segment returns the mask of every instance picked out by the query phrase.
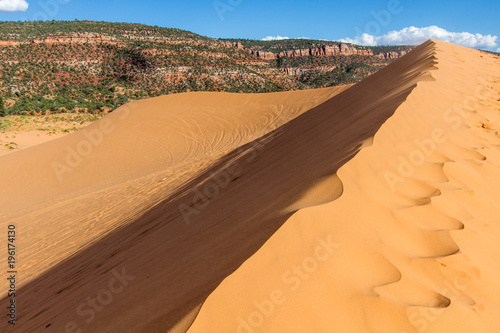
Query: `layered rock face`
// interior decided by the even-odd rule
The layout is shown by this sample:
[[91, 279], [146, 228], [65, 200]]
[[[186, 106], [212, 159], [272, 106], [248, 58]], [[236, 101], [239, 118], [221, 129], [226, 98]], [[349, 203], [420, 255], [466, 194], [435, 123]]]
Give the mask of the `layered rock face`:
[[340, 55], [349, 56], [353, 55], [370, 56], [376, 56], [381, 59], [392, 60], [397, 59], [406, 54], [408, 52], [404, 50], [396, 52], [391, 52], [374, 54], [371, 49], [365, 49], [356, 47], [356, 46], [343, 43], [339, 43], [335, 45], [325, 45], [313, 48], [295, 49], [283, 51], [278, 53], [256, 50], [244, 47], [240, 41], [235, 43], [227, 43], [227, 47], [235, 47], [238, 49], [243, 50], [264, 60], [272, 60], [284, 57], [292, 57], [290, 58], [308, 56], [331, 56]]
[[34, 39], [30, 41], [13, 41], [9, 40], [5, 41], [0, 41], [0, 47], [17, 46], [23, 44], [73, 44], [96, 43], [117, 44], [122, 43], [115, 38], [106, 35], [96, 34], [84, 34], [80, 35], [56, 36], [51, 37], [41, 38]]
[[376, 55], [376, 56], [382, 59], [390, 60], [393, 59], [397, 59], [408, 53], [407, 51], [403, 50], [402, 50], [398, 52], [394, 52], [382, 53]]
[[38, 44], [71, 44], [92, 43], [99, 43], [116, 44], [120, 43], [114, 38], [109, 36], [96, 34], [87, 34], [89, 35], [77, 36], [57, 36], [38, 39], [33, 40], [33, 43]]
[[[84, 43], [93, 44], [100, 44], [125, 45], [124, 41], [108, 35], [100, 34], [84, 33], [86, 34], [80, 34], [53, 36], [20, 41], [8, 40], [0, 41], [0, 47], [18, 46], [24, 44], [86, 44]], [[131, 40], [143, 41], [147, 41], [159, 43], [182, 44], [184, 40], [174, 40], [169, 38], [161, 37], [135, 36], [131, 35], [126, 37]], [[201, 42], [194, 40], [191, 44], [198, 45]]]
[[324, 45], [320, 47], [288, 50], [277, 53], [254, 50], [246, 48], [239, 42], [233, 44], [238, 49], [243, 50], [264, 60], [271, 60], [283, 57], [291, 57], [314, 56], [323, 56], [346, 55], [346, 56], [353, 55], [372, 56], [373, 54], [372, 50], [366, 49], [359, 49], [354, 46], [342, 43], [332, 46], [328, 45]]

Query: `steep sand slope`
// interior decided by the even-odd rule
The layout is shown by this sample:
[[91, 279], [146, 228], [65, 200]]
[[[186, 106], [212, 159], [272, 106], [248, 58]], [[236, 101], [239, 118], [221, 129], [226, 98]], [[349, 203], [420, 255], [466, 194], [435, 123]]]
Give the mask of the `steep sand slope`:
[[[450, 331], [443, 326], [468, 328], [462, 321], [471, 320], [481, 332], [494, 327], [498, 295], [493, 278], [498, 271], [494, 241], [498, 236], [494, 202], [498, 202], [498, 107], [498, 59], [472, 50], [430, 41], [347, 91], [329, 90], [266, 95], [200, 94], [183, 95], [142, 105], [132, 104], [79, 133], [0, 158], [0, 174], [10, 194], [2, 194], [2, 228], [11, 221], [19, 226], [18, 246], [23, 250], [19, 260], [18, 332], [48, 332], [184, 332], [192, 324], [202, 303], [208, 298], [192, 327], [192, 332], [327, 332], [378, 331], [383, 332]], [[91, 151], [59, 179], [53, 169], [54, 160], [63, 163], [71, 149], [84, 149], [82, 142], [90, 142]], [[418, 166], [400, 166], [400, 157]], [[164, 106], [178, 111], [165, 117]], [[240, 104], [244, 115], [234, 118]], [[0, 330], [13, 329], [0, 322]]]
[[[260, 250], [224, 281], [206, 301], [189, 332], [385, 332], [498, 332], [500, 325], [500, 262], [500, 219], [500, 58], [482, 52], [441, 42], [429, 41], [399, 61], [413, 63], [407, 70], [427, 67], [428, 76], [416, 79], [417, 86], [375, 135], [373, 145], [363, 150], [337, 172], [345, 190], [338, 200], [323, 205], [302, 209], [293, 215]], [[435, 64], [431, 67], [417, 64], [414, 58], [426, 53]], [[386, 70], [396, 93], [401, 83], [393, 73], [394, 65]], [[327, 146], [316, 147], [326, 156], [335, 152]], [[364, 116], [378, 117], [374, 111]], [[296, 181], [305, 176], [296, 174]]]
[[[222, 155], [267, 133], [348, 87], [338, 87], [318, 90], [269, 94], [240, 94], [196, 93], [167, 96], [131, 103], [100, 120], [83, 130], [47, 144], [0, 158], [0, 170], [2, 189], [0, 196], [2, 219], [21, 226], [30, 221], [19, 244], [24, 248], [22, 267], [26, 278], [34, 276], [55, 263], [68, 254], [121, 225], [128, 216], [138, 214], [173, 193], [175, 188], [196, 175]], [[51, 254], [40, 259], [39, 247], [42, 243]], [[55, 236], [59, 241], [53, 242]]]
[[[0, 201], [1, 229], [6, 230], [8, 224], [16, 225], [19, 236], [16, 241], [19, 251], [17, 267], [21, 277], [17, 282], [17, 287], [22, 287], [72, 254], [128, 223], [136, 221], [139, 216], [159, 202], [173, 197], [178, 188], [216, 162], [219, 157], [236, 148], [264, 135], [349, 87], [345, 86], [305, 91], [265, 94], [192, 93], [162, 97], [131, 103], [80, 131], [59, 139], [0, 158]], [[38, 306], [28, 300], [19, 304], [24, 306], [22, 323], [35, 330], [43, 325], [28, 317], [31, 309], [37, 310]], [[106, 250], [115, 251], [122, 246], [121, 239], [113, 245], [107, 245]], [[84, 281], [84, 293], [92, 289], [92, 280]], [[92, 267], [99, 266], [97, 257], [88, 259]], [[66, 281], [79, 280], [78, 274], [64, 277]], [[72, 304], [81, 300], [68, 295], [67, 300]], [[52, 272], [52, 277], [41, 282], [54, 286]], [[6, 279], [2, 279], [2, 290], [8, 290]], [[57, 315], [59, 307], [47, 305]], [[37, 319], [45, 322], [48, 317], [42, 316]], [[180, 233], [186, 228], [184, 221]], [[171, 212], [180, 211], [176, 206]], [[0, 243], [5, 245], [6, 239], [2, 239]], [[37, 295], [29, 295], [42, 301]], [[133, 239], [138, 234], [129, 234]], [[172, 232], [170, 236], [175, 236], [178, 232]]]
[[[4, 189], [0, 196], [2, 212], [9, 210], [17, 211], [21, 208], [44, 202], [48, 196], [53, 199], [84, 192], [93, 187], [106, 187], [155, 172], [191, 163], [204, 161], [228, 152], [273, 130], [302, 113], [332, 97], [349, 86], [322, 89], [270, 94], [240, 94], [200, 92], [166, 96], [129, 103], [83, 130], [35, 148], [22, 151], [15, 155], [0, 158], [0, 172]], [[11, 194], [15, 188], [15, 195]]]

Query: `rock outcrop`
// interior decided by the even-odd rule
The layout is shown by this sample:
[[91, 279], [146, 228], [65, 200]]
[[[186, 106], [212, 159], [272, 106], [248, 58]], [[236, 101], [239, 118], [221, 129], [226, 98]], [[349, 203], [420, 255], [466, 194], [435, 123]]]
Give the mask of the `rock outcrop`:
[[392, 59], [397, 59], [408, 53], [407, 51], [403, 50], [402, 51], [396, 52], [394, 52], [382, 53], [375, 55], [381, 59], [391, 60]]
[[17, 41], [12, 41], [8, 40], [10, 41], [0, 41], [0, 47], [4, 47], [17, 46], [21, 44], [21, 42]]
[[314, 71], [318, 71], [322, 73], [326, 73], [327, 72], [332, 71], [338, 67], [336, 66], [317, 66], [319, 67], [310, 68], [290, 67], [286, 67], [281, 69], [288, 75], [291, 76], [298, 78], [302, 76], [307, 74], [309, 72]]
[[[0, 41], [0, 47], [5, 47], [29, 44], [45, 44], [49, 45], [54, 44], [100, 44], [123, 45], [125, 42], [109, 35], [84, 33], [86, 34], [79, 34], [55, 36], [51, 36], [43, 38], [38, 38], [30, 40], [18, 41], [8, 40]], [[127, 36], [129, 40], [148, 41], [159, 43], [182, 44], [186, 42], [182, 40], [175, 40], [168, 38], [142, 36]], [[201, 43], [198, 41], [193, 41], [194, 46]]]
[[119, 44], [119, 41], [112, 37], [106, 35], [94, 34], [84, 34], [86, 35], [64, 36], [57, 36], [35, 39], [31, 43], [38, 44], [72, 44], [95, 43]]
[[290, 58], [308, 56], [329, 56], [342, 55], [349, 56], [353, 55], [370, 56], [375, 56], [381, 59], [390, 60], [398, 59], [409, 52], [404, 50], [381, 53], [374, 54], [371, 49], [359, 47], [353, 45], [342, 43], [331, 45], [327, 45], [311, 48], [295, 49], [283, 51], [276, 53], [267, 51], [257, 50], [245, 47], [241, 42], [226, 42], [226, 47], [236, 47], [237, 49], [242, 50], [259, 58], [265, 60], [272, 60], [284, 57], [292, 57]]
[[374, 55], [372, 50], [358, 48], [352, 45], [341, 43], [334, 45], [324, 45], [319, 47], [288, 50], [276, 53], [266, 51], [254, 50], [249, 48], [245, 48], [239, 41], [230, 45], [244, 51], [245, 51], [262, 59], [269, 60], [277, 59], [283, 57], [292, 57], [315, 56], [323, 56], [346, 55], [346, 56], [353, 55], [371, 56]]

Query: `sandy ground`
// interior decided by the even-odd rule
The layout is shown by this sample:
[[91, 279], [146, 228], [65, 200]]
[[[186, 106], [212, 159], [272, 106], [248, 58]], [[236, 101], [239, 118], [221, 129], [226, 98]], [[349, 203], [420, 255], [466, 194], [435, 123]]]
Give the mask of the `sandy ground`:
[[[37, 146], [0, 157], [0, 174], [9, 176], [2, 177], [1, 208], [3, 228], [8, 224], [15, 224], [22, 233], [17, 242], [23, 250], [18, 269], [24, 278], [18, 281], [20, 304], [26, 306], [21, 311], [28, 313], [41, 307], [30, 298], [43, 299], [29, 293], [30, 286], [47, 280], [43, 274], [50, 274], [51, 268], [64, 279], [67, 273], [63, 263], [67, 258], [112, 233], [129, 224], [142, 227], [148, 225], [134, 222], [156, 205], [179, 196], [205, 170], [217, 164], [220, 158], [232, 151], [238, 154], [253, 152], [247, 148], [237, 152], [236, 148], [260, 138], [297, 116], [343, 91], [349, 87], [335, 87], [320, 90], [257, 95], [194, 93], [167, 96], [128, 104], [82, 130]], [[75, 297], [69, 296], [66, 305], [67, 316], [83, 322], [82, 329], [87, 324], [76, 311]], [[59, 310], [48, 304], [49, 316], [38, 317], [42, 322], [63, 316]], [[26, 331], [37, 330], [41, 324], [31, 319], [17, 325]], [[93, 287], [85, 283], [74, 290], [83, 301]], [[198, 298], [193, 305], [199, 305], [202, 298], [207, 296], [207, 290], [191, 290]], [[181, 219], [181, 225], [169, 225], [183, 231], [188, 230], [188, 220]], [[52, 325], [57, 330], [67, 324], [62, 320]], [[105, 268], [108, 274], [102, 278], [109, 280], [112, 270]], [[168, 231], [171, 237], [177, 238], [180, 233]], [[97, 282], [101, 273], [89, 269], [88, 274], [98, 274]], [[171, 213], [181, 213], [179, 207], [175, 206]], [[109, 253], [103, 253], [102, 260], [107, 261]], [[226, 275], [216, 274], [219, 281]], [[172, 309], [179, 309], [178, 305], [172, 304]], [[106, 252], [114, 248], [106, 246]], [[170, 245], [166, 239], [163, 245]], [[93, 325], [103, 325], [95, 321]]]
[[[500, 177], [500, 58], [488, 54], [442, 42], [430, 41], [355, 86], [270, 94], [187, 93], [130, 103], [82, 130], [50, 142], [0, 157], [2, 229], [15, 224], [18, 231], [17, 331], [24, 332], [392, 332], [496, 332], [500, 321], [499, 255]], [[0, 325], [1, 331], [14, 331], [4, 320]], [[8, 290], [7, 279], [2, 279], [2, 290]]]
[[[440, 42], [429, 42], [399, 61], [410, 65], [406, 72], [415, 86], [406, 99], [375, 135], [371, 146], [364, 149], [337, 171], [345, 190], [338, 200], [326, 204], [298, 210], [266, 244], [213, 292], [205, 303], [189, 332], [497, 332], [500, 325], [500, 285], [495, 281], [500, 272], [498, 238], [500, 234], [499, 216], [500, 184], [500, 59], [480, 52]], [[377, 75], [393, 75], [396, 65]], [[393, 94], [405, 86], [401, 85], [394, 90]]]
[[11, 115], [0, 118], [0, 156], [41, 144], [66, 135], [90, 125], [90, 124], [104, 115], [98, 114], [93, 114], [64, 113], [60, 114], [54, 114], [35, 116], [25, 116]]
[[35, 146], [52, 140], [66, 135], [62, 133], [56, 134], [48, 134], [45, 132], [40, 131], [36, 131], [20, 132], [16, 131], [11, 133], [4, 133], [0, 134], [0, 156], [4, 155], [20, 150]]

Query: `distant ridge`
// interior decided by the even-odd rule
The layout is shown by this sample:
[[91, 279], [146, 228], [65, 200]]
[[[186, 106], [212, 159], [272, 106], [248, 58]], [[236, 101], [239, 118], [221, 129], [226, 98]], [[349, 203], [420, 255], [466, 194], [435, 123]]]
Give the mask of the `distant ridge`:
[[[281, 43], [243, 40], [239, 41], [212, 39], [179, 29], [162, 28], [137, 24], [84, 21], [38, 21], [34, 22], [0, 22], [0, 96], [4, 101], [6, 114], [37, 113], [69, 111], [84, 112], [109, 112], [128, 101], [168, 94], [192, 91], [271, 92], [297, 90], [355, 83], [385, 66], [407, 50], [401, 47], [399, 51], [379, 50], [374, 53], [370, 48], [316, 41], [295, 40]], [[293, 47], [302, 47], [307, 44], [308, 50], [303, 52]], [[280, 45], [291, 47], [278, 52]], [[303, 53], [309, 56], [296, 58]]]

